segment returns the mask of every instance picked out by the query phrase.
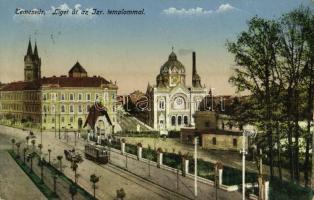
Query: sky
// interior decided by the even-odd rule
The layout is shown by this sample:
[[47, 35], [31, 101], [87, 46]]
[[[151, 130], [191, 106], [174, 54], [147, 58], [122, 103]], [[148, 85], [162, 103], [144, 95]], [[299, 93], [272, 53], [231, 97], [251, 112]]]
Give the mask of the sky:
[[[11, 0], [0, 0], [0, 11], [0, 82], [7, 82], [23, 80], [24, 76], [24, 57], [30, 37], [33, 45], [36, 40], [42, 63], [42, 76], [65, 75], [78, 60], [87, 71], [89, 76], [97, 75], [102, 76], [108, 80], [117, 81], [119, 94], [127, 94], [135, 90], [145, 91], [148, 83], [155, 84], [160, 68], [166, 61], [173, 48], [178, 58], [186, 68], [187, 85], [191, 85], [192, 60], [192, 51], [196, 52], [197, 71], [201, 77], [202, 83], [208, 88], [214, 88], [213, 93], [219, 95], [229, 95], [235, 94], [235, 88], [227, 82], [232, 73], [232, 68], [235, 67], [234, 58], [226, 49], [226, 40], [235, 41], [240, 32], [247, 29], [247, 21], [255, 15], [270, 19], [277, 18], [301, 5], [314, 7], [314, 0], [182, 0], [94, 0], [69, 1], [49, 0], [29, 0], [25, 1]], [[144, 15], [71, 15], [74, 8], [80, 12], [84, 10], [90, 11], [94, 8], [105, 12], [109, 9], [144, 10]], [[16, 14], [16, 9], [23, 10], [44, 10], [46, 15], [24, 15]], [[51, 15], [55, 9], [68, 10], [70, 14], [62, 16]]]

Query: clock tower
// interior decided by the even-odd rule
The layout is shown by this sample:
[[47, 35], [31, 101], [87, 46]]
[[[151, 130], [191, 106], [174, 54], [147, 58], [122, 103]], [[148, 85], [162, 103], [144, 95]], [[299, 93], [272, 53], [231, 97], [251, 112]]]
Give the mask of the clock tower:
[[36, 41], [35, 43], [34, 52], [32, 51], [32, 47], [31, 42], [29, 39], [28, 50], [27, 48], [27, 53], [24, 57], [24, 81], [31, 81], [40, 80], [41, 76], [41, 59], [38, 55], [38, 51]]

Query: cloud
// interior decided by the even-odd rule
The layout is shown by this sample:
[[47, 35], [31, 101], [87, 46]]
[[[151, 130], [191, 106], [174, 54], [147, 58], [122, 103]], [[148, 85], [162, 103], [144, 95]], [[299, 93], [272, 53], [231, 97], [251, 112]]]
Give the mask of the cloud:
[[172, 7], [169, 8], [162, 11], [165, 12], [163, 13], [170, 15], [174, 15], [172, 14], [177, 15], [204, 15], [212, 13], [212, 11], [210, 10], [204, 10], [204, 9], [199, 7], [187, 9], [181, 8], [183, 9], [179, 9]]
[[185, 9], [186, 8], [178, 9], [174, 7], [171, 7], [163, 10], [162, 13], [168, 15], [198, 15], [196, 16], [205, 15], [209, 15], [215, 13], [222, 13], [227, 12], [233, 10], [238, 10], [238, 9], [234, 7], [227, 3], [228, 4], [221, 4], [217, 9], [213, 10], [207, 10], [203, 8], [200, 7]]
[[228, 4], [221, 4], [216, 11], [217, 13], [221, 13], [226, 12], [231, 10], [235, 10], [236, 8], [227, 3]]

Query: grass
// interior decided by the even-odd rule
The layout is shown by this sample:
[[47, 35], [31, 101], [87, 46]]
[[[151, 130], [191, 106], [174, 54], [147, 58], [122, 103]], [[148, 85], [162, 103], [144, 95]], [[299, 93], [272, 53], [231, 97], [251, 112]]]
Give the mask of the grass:
[[18, 159], [17, 158], [16, 154], [12, 151], [14, 150], [8, 150], [8, 152], [11, 156], [16, 162], [20, 167], [28, 176], [32, 181], [45, 196], [46, 198], [51, 200], [55, 200], [59, 199], [57, 195], [51, 190], [50, 189], [49, 187], [42, 183], [41, 178], [34, 173], [30, 172], [30, 168], [20, 160]]

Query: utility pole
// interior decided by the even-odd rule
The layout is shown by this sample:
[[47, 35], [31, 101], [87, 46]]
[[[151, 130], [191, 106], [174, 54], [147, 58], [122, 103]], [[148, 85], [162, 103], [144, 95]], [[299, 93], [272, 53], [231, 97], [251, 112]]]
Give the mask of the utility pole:
[[246, 145], [245, 146], [246, 139], [245, 141], [246, 137], [244, 132], [243, 131], [242, 146], [242, 200], [245, 200], [245, 161], [246, 147], [245, 149]]
[[246, 149], [246, 138], [249, 137], [255, 137], [257, 133], [255, 132], [257, 131], [253, 131], [245, 130], [243, 131], [242, 144], [242, 152], [241, 150], [242, 156], [242, 200], [245, 200], [245, 155], [247, 154]]
[[61, 139], [60, 126], [60, 119], [61, 115], [60, 117], [61, 113], [59, 112], [58, 116], [59, 120], [59, 124], [58, 129], [59, 139]]
[[194, 194], [196, 198], [198, 194], [197, 193], [197, 149], [198, 137], [195, 137], [194, 141], [195, 145], [194, 160]]
[[211, 111], [214, 111], [214, 105], [213, 94], [213, 90], [215, 90], [215, 88], [211, 88]]
[[[311, 181], [311, 187], [313, 191], [314, 185], [314, 153], [312, 153], [312, 166]], [[314, 131], [312, 131], [312, 149], [314, 149]], [[312, 112], [312, 124], [314, 121], [314, 112]]]
[[57, 110], [56, 112], [57, 108], [55, 108], [54, 113], [55, 111], [54, 116], [55, 114], [54, 118], [55, 126], [54, 124], [55, 136], [56, 139], [56, 132], [57, 130], [56, 125], [57, 121], [56, 123], [57, 119], [57, 114], [56, 116], [57, 112], [56, 114]]

